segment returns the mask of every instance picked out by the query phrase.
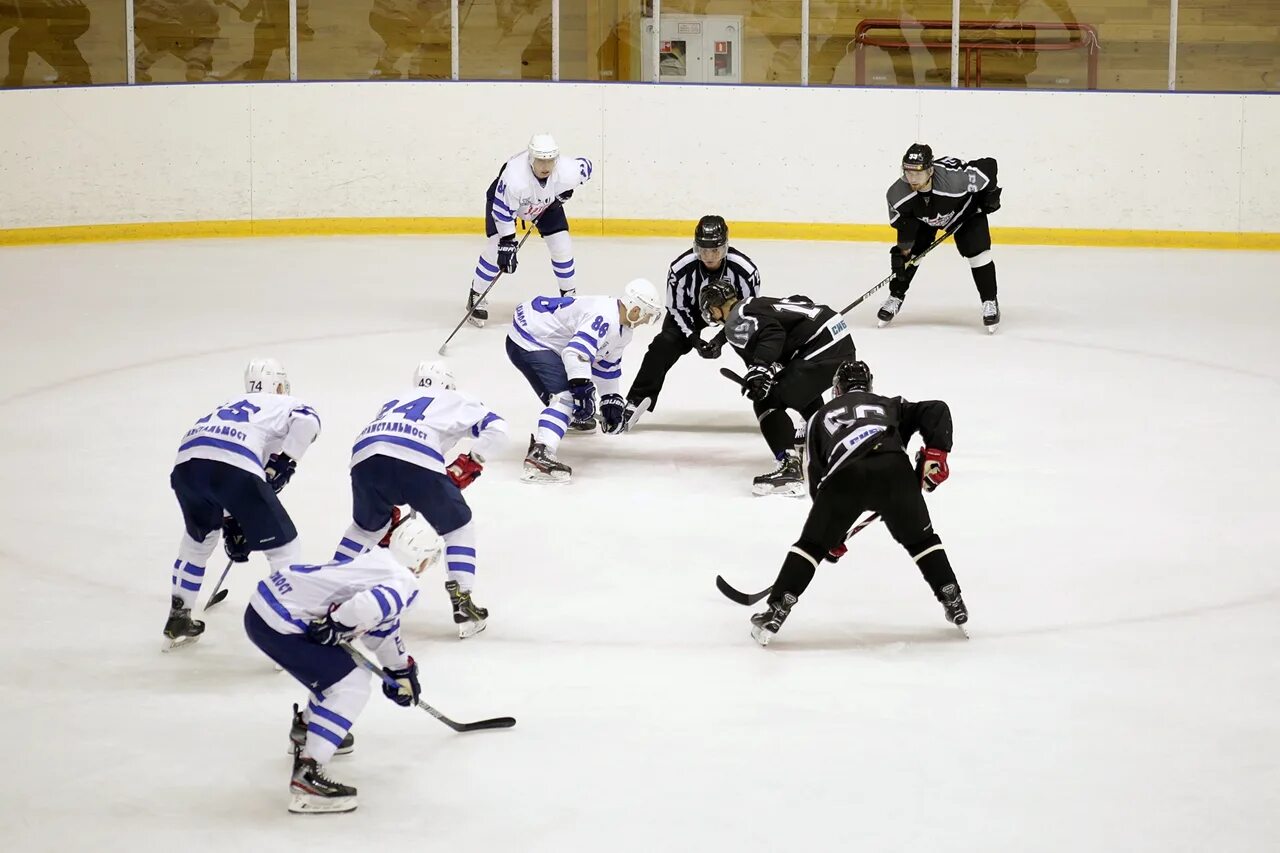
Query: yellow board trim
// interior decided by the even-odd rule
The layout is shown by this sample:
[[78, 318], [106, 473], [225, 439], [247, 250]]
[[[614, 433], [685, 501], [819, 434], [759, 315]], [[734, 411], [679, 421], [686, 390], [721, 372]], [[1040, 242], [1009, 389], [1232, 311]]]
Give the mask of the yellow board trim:
[[[382, 218], [330, 218], [133, 223], [10, 229], [0, 229], [0, 246], [176, 239], [279, 236], [424, 234], [429, 235], [474, 234], [483, 230], [480, 219], [469, 217], [390, 217]], [[1280, 250], [1280, 233], [1032, 228], [992, 228], [992, 234], [997, 244], [1065, 246]], [[749, 222], [734, 221], [731, 228], [735, 239], [764, 239], [890, 242], [894, 237], [890, 226], [818, 223]], [[579, 219], [574, 221], [574, 234], [580, 236], [690, 238], [695, 220]]]

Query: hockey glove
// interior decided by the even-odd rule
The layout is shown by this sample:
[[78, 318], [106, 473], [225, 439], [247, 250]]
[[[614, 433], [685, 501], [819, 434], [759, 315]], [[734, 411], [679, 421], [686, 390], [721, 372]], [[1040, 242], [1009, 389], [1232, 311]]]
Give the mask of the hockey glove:
[[556, 200], [562, 203], [573, 197], [574, 190], [573, 189], [569, 189], [557, 194]]
[[844, 543], [830, 549], [825, 559], [833, 563], [837, 562], [842, 557], [847, 553], [847, 545]]
[[447, 467], [446, 472], [454, 484], [460, 489], [464, 489], [472, 483], [482, 474], [483, 464], [470, 454], [461, 454]]
[[518, 244], [514, 234], [500, 238], [498, 250], [498, 265], [501, 271], [508, 274], [516, 273], [517, 263], [516, 257]]
[[980, 206], [985, 213], [992, 213], [998, 211], [1001, 206], [1001, 199], [1002, 187], [993, 187], [984, 191], [979, 199]]
[[921, 488], [930, 493], [949, 477], [949, 468], [947, 460], [948, 452], [931, 448], [924, 448], [917, 453], [917, 470], [921, 479]]
[[325, 616], [310, 623], [307, 628], [307, 635], [312, 641], [324, 646], [334, 646], [351, 638], [355, 629], [333, 620], [332, 609]]
[[596, 411], [595, 396], [595, 387], [589, 379], [581, 378], [570, 379], [569, 391], [573, 398], [572, 421], [584, 421], [593, 417]]
[[602, 422], [602, 432], [606, 434], [618, 434], [624, 430], [627, 405], [621, 395], [616, 394], [607, 394], [602, 397], [600, 403], [600, 411]]
[[223, 520], [222, 532], [224, 548], [228, 557], [231, 561], [240, 563], [248, 561], [250, 552], [249, 544], [239, 523], [232, 516], [226, 516]]
[[907, 271], [908, 270], [907, 263], [909, 259], [909, 249], [905, 252], [901, 246], [894, 246], [890, 248], [891, 264], [892, 273], [895, 281], [905, 284], [908, 280]]
[[265, 473], [267, 484], [272, 488], [274, 492], [279, 493], [289, 481], [295, 472], [296, 468], [296, 462], [284, 452], [270, 456], [265, 467]]
[[724, 345], [726, 341], [726, 332], [722, 330], [709, 340], [703, 340], [699, 337], [695, 337], [694, 345], [699, 355], [705, 359], [715, 359], [720, 356]]
[[776, 366], [772, 365], [752, 365], [745, 374], [743, 394], [753, 401], [757, 402], [766, 398], [775, 384]]
[[421, 692], [416, 663], [410, 655], [407, 667], [400, 669], [383, 668], [384, 673], [396, 682], [394, 686], [384, 681], [382, 687], [383, 692], [386, 697], [402, 707], [409, 707], [417, 703]]

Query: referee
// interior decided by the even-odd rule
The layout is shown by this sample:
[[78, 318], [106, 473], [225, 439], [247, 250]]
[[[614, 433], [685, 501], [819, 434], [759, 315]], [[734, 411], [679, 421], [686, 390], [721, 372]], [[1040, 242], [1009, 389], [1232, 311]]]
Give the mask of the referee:
[[725, 281], [735, 289], [740, 300], [758, 296], [760, 289], [760, 275], [754, 263], [745, 255], [728, 245], [728, 227], [722, 216], [706, 215], [698, 221], [694, 234], [694, 246], [675, 259], [669, 269], [666, 297], [667, 314], [661, 329], [650, 345], [627, 395], [626, 422], [630, 422], [632, 414], [647, 398], [650, 410], [654, 409], [668, 371], [683, 356], [695, 348], [704, 359], [718, 358], [725, 343], [725, 333], [721, 331], [711, 339], [703, 341], [699, 333], [710, 324], [702, 316], [699, 307], [699, 293], [708, 281]]

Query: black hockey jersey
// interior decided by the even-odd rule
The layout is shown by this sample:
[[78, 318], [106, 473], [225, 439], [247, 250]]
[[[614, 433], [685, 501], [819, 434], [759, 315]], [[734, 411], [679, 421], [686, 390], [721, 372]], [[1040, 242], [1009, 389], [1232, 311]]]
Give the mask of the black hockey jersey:
[[930, 191], [918, 192], [901, 176], [887, 191], [889, 221], [897, 230], [897, 241], [900, 246], [911, 247], [922, 224], [932, 227], [945, 229], [977, 202], [975, 196], [997, 186], [997, 162], [992, 158], [982, 158], [966, 162], [950, 157], [934, 159], [932, 184]]
[[712, 272], [700, 262], [693, 248], [685, 252], [672, 262], [668, 274], [666, 304], [670, 315], [686, 336], [691, 337], [707, 326], [701, 315], [698, 299], [702, 287], [707, 281], [723, 279], [733, 286], [740, 300], [759, 295], [761, 283], [759, 271], [748, 257], [729, 245], [726, 256], [719, 269]]
[[834, 399], [820, 408], [807, 423], [806, 447], [808, 463], [807, 479], [811, 496], [815, 496], [825, 480], [839, 470], [871, 453], [888, 452], [904, 452], [912, 436], [919, 431], [927, 447], [949, 452], [952, 447], [952, 419], [948, 405], [941, 401], [910, 402], [900, 397], [886, 397], [863, 391], [852, 391]]
[[725, 323], [727, 341], [739, 351], [748, 365], [786, 364], [800, 358], [809, 359], [820, 355], [835, 346], [836, 342], [850, 334], [848, 325], [843, 316], [826, 305], [817, 304], [807, 297], [796, 295], [785, 298], [761, 297], [745, 299], [734, 304]]

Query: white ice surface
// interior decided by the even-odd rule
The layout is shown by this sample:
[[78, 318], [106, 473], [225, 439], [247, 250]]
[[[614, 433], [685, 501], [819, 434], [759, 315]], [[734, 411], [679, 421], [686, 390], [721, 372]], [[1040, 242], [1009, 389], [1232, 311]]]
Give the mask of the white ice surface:
[[[246, 641], [240, 614], [264, 561], [237, 568], [201, 642], [180, 656], [158, 653], [181, 518], [166, 481], [178, 439], [194, 419], [240, 388], [242, 365], [255, 354], [281, 358], [299, 396], [319, 409], [325, 428], [284, 496], [309, 560], [325, 560], [351, 517], [346, 463], [353, 435], [458, 320], [478, 244], [465, 238], [341, 238], [8, 248], [0, 251], [0, 584], [0, 709], [6, 762], [0, 777], [0, 847], [7, 851], [629, 851], [662, 850], [1232, 851], [1280, 849], [1280, 521], [1275, 490], [1280, 391], [1280, 254], [996, 247], [1005, 325], [994, 338], [983, 333], [968, 267], [946, 246], [926, 262], [894, 326], [875, 329], [876, 296], [854, 313], [855, 338], [883, 393], [949, 400], [957, 427], [951, 479], [929, 501], [972, 613], [970, 642], [948, 625], [912, 563], [878, 524], [859, 535], [844, 562], [824, 566], [772, 647], [763, 651], [748, 638], [748, 613], [715, 592], [716, 573], [752, 591], [770, 583], [807, 510], [805, 501], [750, 496], [750, 477], [772, 466], [749, 407], [711, 365], [691, 355], [674, 369], [658, 409], [630, 436], [568, 437], [561, 448], [577, 479], [564, 489], [520, 484], [516, 474], [539, 404], [503, 353], [504, 323], [516, 301], [555, 290], [544, 248], [532, 240], [517, 275], [499, 285], [490, 329], [463, 328], [450, 353], [461, 384], [509, 418], [516, 440], [467, 493], [480, 527], [478, 601], [493, 612], [486, 634], [457, 642], [438, 575], [405, 628], [428, 700], [459, 719], [515, 714], [515, 730], [461, 735], [375, 694], [356, 727], [357, 752], [334, 762], [332, 775], [360, 788], [360, 810], [337, 818], [288, 815], [288, 709], [304, 692]], [[761, 266], [767, 294], [801, 292], [842, 307], [886, 274], [883, 245], [756, 242], [740, 244]], [[636, 274], [661, 282], [680, 240], [577, 240], [580, 291], [611, 293]], [[626, 359], [628, 383], [650, 338], [644, 332]]]

